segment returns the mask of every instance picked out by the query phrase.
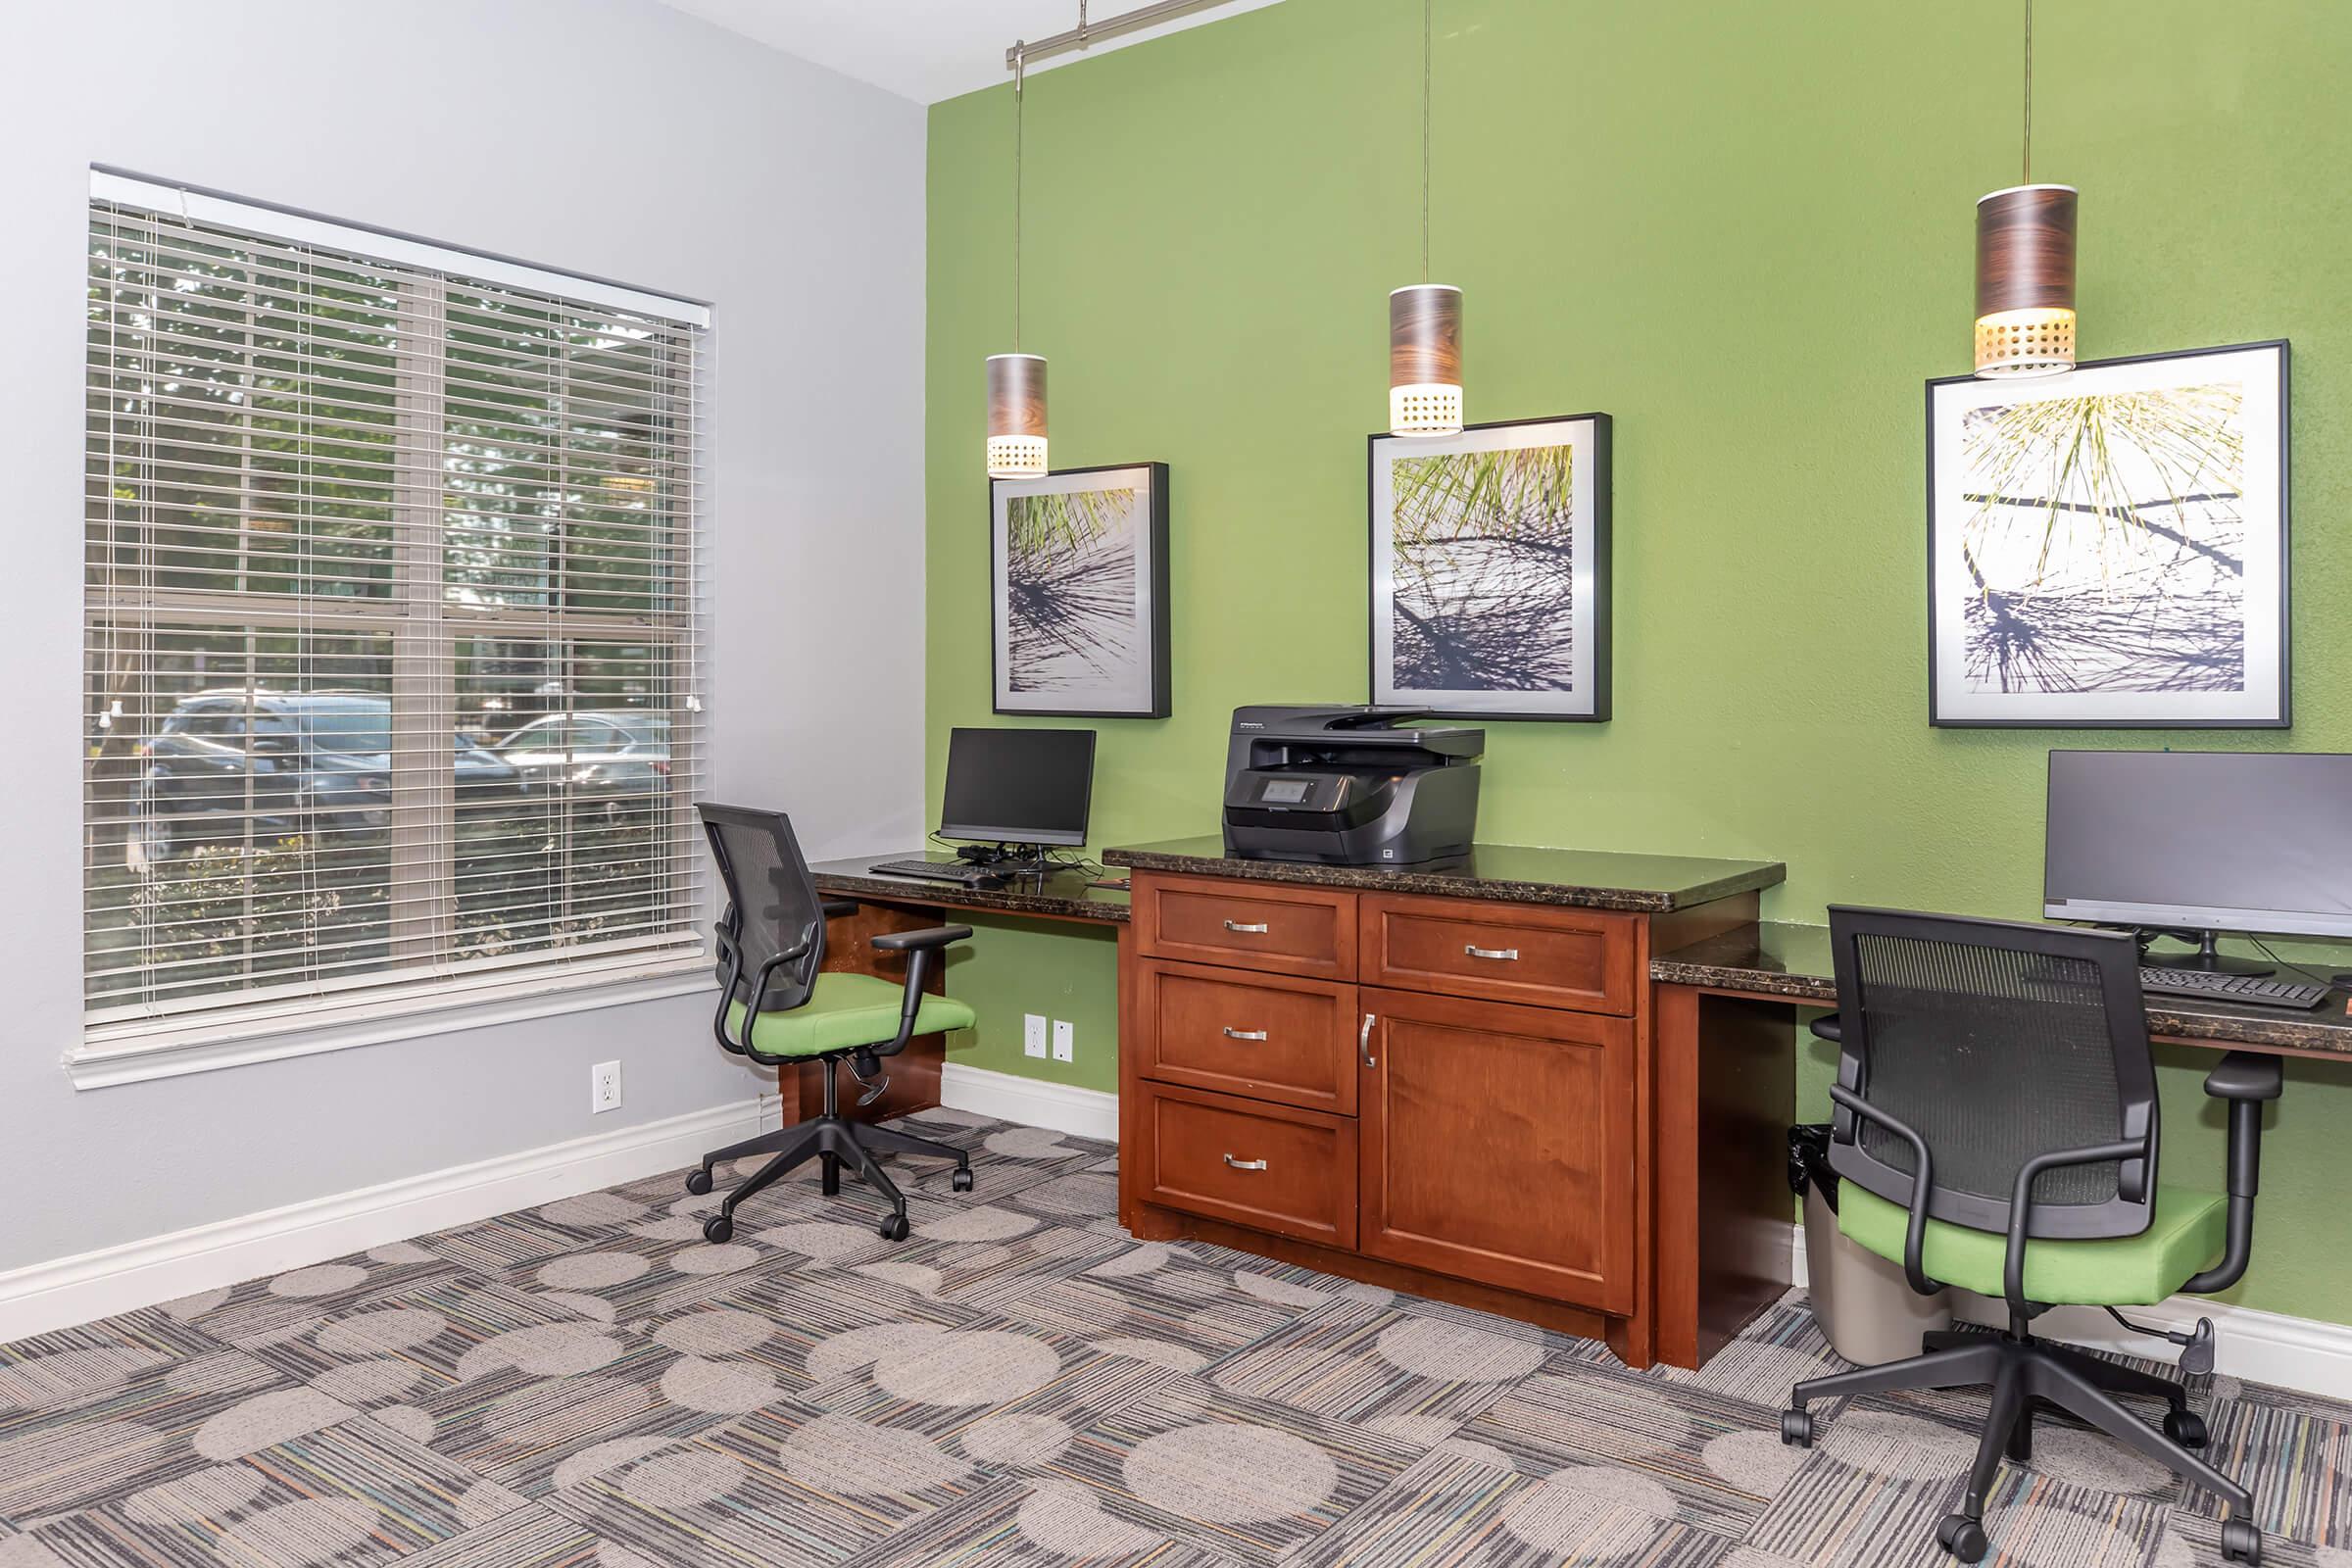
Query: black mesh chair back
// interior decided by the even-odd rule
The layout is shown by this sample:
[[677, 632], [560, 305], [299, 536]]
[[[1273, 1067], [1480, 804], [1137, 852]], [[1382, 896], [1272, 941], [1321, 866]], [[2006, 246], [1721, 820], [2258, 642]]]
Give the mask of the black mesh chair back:
[[697, 805], [728, 902], [719, 923], [719, 975], [734, 1001], [750, 1004], [763, 972], [767, 975], [764, 993], [753, 1006], [756, 1011], [789, 1010], [807, 1003], [824, 957], [826, 924], [821, 899], [785, 813], [703, 804]]
[[[1830, 909], [1838, 1003], [1839, 1084], [1846, 1092], [1915, 1132], [1929, 1151], [1929, 1217], [1991, 1232], [2007, 1232], [2019, 1170], [2035, 1155], [2138, 1141], [2145, 1156], [2050, 1167], [2034, 1180], [2027, 1235], [2049, 1239], [2137, 1235], [2149, 1224], [2154, 1191], [2159, 1114], [2133, 942], [2128, 934], [1837, 906]], [[1831, 1165], [1841, 1176], [1897, 1204], [1911, 1204], [1917, 1161], [1912, 1144], [1896, 1131], [1841, 1106], [1833, 1131]]]

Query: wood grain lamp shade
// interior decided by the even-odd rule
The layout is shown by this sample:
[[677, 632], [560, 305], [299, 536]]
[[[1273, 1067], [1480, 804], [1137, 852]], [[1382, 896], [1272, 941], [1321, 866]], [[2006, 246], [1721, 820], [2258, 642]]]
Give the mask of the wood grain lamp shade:
[[1430, 437], [1459, 434], [1464, 418], [1461, 353], [1462, 294], [1457, 286], [1439, 284], [1420, 284], [1397, 289], [1390, 297], [1391, 332], [1391, 431], [1393, 435]]
[[1041, 355], [1015, 354], [992, 356], [987, 361], [988, 392], [987, 471], [991, 478], [1038, 477], [1048, 473], [1047, 362]]
[[1998, 190], [1980, 199], [1977, 208], [1976, 317], [1976, 375], [1983, 377], [2042, 375], [2072, 370], [2076, 362], [2076, 274], [2078, 192], [2073, 186], [2030, 183]]

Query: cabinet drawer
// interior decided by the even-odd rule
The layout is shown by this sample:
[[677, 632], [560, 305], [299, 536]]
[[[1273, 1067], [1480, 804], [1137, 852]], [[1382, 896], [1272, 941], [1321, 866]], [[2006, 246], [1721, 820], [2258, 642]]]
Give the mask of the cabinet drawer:
[[1383, 894], [1361, 898], [1363, 984], [1627, 1015], [1635, 1009], [1638, 916], [1605, 911]]
[[1146, 957], [1233, 965], [1327, 980], [1353, 981], [1356, 959], [1355, 894], [1220, 879], [1152, 877], [1135, 881], [1132, 903], [1138, 952]]
[[1143, 1197], [1147, 1202], [1335, 1247], [1353, 1248], [1356, 1238], [1357, 1133], [1351, 1119], [1160, 1084], [1145, 1084], [1148, 1155]]
[[1146, 959], [1135, 965], [1137, 1043], [1141, 1074], [1158, 1081], [1351, 1115], [1355, 1112], [1357, 1090], [1354, 987], [1328, 982]]

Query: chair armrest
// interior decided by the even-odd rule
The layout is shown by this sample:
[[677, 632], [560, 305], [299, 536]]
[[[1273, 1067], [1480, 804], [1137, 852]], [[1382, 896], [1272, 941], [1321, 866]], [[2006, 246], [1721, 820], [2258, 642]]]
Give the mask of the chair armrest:
[[2205, 1085], [2208, 1096], [2228, 1102], [2227, 1192], [2228, 1203], [2225, 1254], [2216, 1265], [2187, 1281], [2181, 1288], [2183, 1293], [2209, 1294], [2229, 1288], [2241, 1278], [2250, 1259], [2254, 1202], [2258, 1192], [2263, 1104], [2281, 1096], [2283, 1075], [2278, 1057], [2255, 1053], [2231, 1052], [2209, 1073]]
[[1918, 1295], [1931, 1296], [1946, 1287], [1927, 1275], [1924, 1268], [1925, 1226], [1933, 1180], [1933, 1155], [1921, 1135], [1894, 1116], [1871, 1104], [1843, 1086], [1833, 1083], [1828, 1090], [1834, 1103], [1906, 1140], [1914, 1154], [1913, 1188], [1906, 1206], [1908, 1211], [1903, 1267], [1907, 1282]]
[[870, 938], [870, 944], [875, 950], [891, 952], [924, 952], [943, 948], [953, 943], [968, 939], [974, 934], [971, 927], [959, 925], [950, 925], [913, 931], [879, 935]]
[[2283, 1077], [2281, 1060], [2274, 1055], [2248, 1052], [2232, 1052], [2226, 1054], [2205, 1080], [2205, 1091], [2210, 1097], [2237, 1102], [2277, 1100], [2281, 1096]]
[[1832, 1012], [1815, 1017], [1809, 1024], [1810, 1032], [1816, 1037], [1829, 1042], [1838, 1043], [1842, 1041], [1842, 1029], [1838, 1014]]
[[856, 913], [860, 906], [857, 901], [846, 899], [822, 899], [821, 904], [822, 913], [829, 919], [847, 917]]

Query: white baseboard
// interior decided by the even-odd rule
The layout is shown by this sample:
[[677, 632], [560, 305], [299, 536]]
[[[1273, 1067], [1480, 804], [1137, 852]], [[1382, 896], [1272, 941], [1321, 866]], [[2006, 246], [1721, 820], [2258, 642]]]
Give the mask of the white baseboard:
[[645, 1177], [694, 1162], [711, 1148], [751, 1137], [777, 1120], [772, 1097], [760, 1097], [234, 1218], [0, 1273], [0, 1344]]
[[[2158, 1305], [2122, 1309], [2133, 1320], [2170, 1331], [2189, 1330], [2201, 1316], [2214, 1322], [2216, 1373], [2338, 1399], [2352, 1399], [2352, 1326], [2303, 1318], [2194, 1297], [2177, 1296]], [[2050, 1338], [2089, 1348], [2170, 1360], [2174, 1352], [2165, 1343], [2128, 1333], [2097, 1307], [2058, 1307], [2034, 1321]], [[1999, 1327], [2007, 1321], [2003, 1302], [1967, 1292], [1954, 1292], [1955, 1316], [1964, 1321]], [[1792, 1225], [1792, 1281], [1801, 1289], [1809, 1281], [1802, 1225]]]
[[1118, 1136], [1118, 1099], [1117, 1095], [947, 1062], [941, 1072], [941, 1100], [944, 1106], [1102, 1141], [1115, 1142]]

